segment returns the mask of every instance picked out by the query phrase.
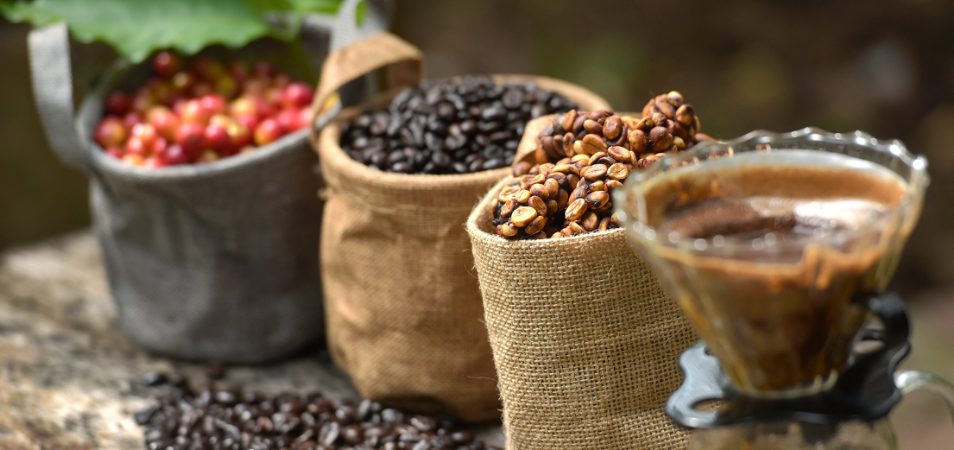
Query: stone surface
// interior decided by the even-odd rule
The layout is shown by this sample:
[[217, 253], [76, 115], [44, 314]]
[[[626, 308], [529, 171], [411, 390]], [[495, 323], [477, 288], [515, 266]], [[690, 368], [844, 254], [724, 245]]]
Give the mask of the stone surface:
[[[150, 403], [148, 390], [140, 384], [144, 373], [155, 370], [184, 373], [197, 386], [207, 379], [206, 365], [178, 362], [146, 353], [120, 333], [102, 269], [98, 247], [89, 233], [79, 233], [58, 239], [12, 250], [0, 256], [0, 450], [32, 450], [143, 449], [143, 433], [131, 416]], [[324, 354], [315, 351], [278, 364], [246, 367], [229, 367], [219, 385], [266, 392], [291, 391], [310, 392], [318, 390], [333, 398], [358, 398], [349, 383]], [[497, 426], [478, 429], [483, 438], [501, 446], [503, 439]]]
[[[142, 433], [132, 420], [132, 414], [150, 403], [148, 391], [139, 383], [144, 373], [155, 370], [182, 372], [195, 384], [207, 380], [206, 366], [178, 362], [145, 353], [119, 332], [103, 274], [98, 247], [90, 234], [83, 232], [0, 254], [0, 450], [35, 450], [143, 449]], [[347, 380], [325, 356], [315, 351], [276, 365], [229, 368], [221, 385], [268, 392], [291, 390], [304, 392], [319, 390], [333, 398], [357, 397]], [[909, 309], [913, 324], [913, 355], [905, 362], [906, 367], [932, 371], [948, 379], [954, 379], [954, 304], [950, 290], [941, 289], [909, 296]], [[924, 392], [907, 397], [891, 415], [902, 449], [932, 450], [954, 448], [954, 428], [944, 407], [934, 395]], [[504, 442], [498, 426], [479, 429], [483, 438], [498, 445]]]

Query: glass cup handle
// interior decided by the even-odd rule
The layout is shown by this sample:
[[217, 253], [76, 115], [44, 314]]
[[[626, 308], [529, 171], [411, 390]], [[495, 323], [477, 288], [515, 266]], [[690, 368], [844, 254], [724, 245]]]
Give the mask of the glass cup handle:
[[910, 392], [923, 388], [940, 395], [945, 402], [947, 408], [951, 415], [952, 423], [954, 425], [954, 384], [934, 374], [928, 372], [913, 370], [908, 370], [899, 372], [894, 375], [895, 384], [904, 396]]

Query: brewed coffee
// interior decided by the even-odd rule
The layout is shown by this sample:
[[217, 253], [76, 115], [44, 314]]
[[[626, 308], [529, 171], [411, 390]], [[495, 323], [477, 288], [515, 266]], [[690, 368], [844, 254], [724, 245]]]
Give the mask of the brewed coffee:
[[879, 270], [893, 236], [905, 238], [910, 229], [899, 233], [900, 221], [890, 213], [904, 200], [907, 185], [898, 175], [882, 166], [863, 160], [838, 154], [813, 151], [784, 150], [767, 153], [755, 152], [678, 168], [644, 182], [644, 221], [664, 244], [654, 249], [656, 265], [661, 265], [681, 307], [714, 354], [735, 388], [754, 395], [778, 395], [822, 388], [831, 383], [847, 363], [854, 338], [866, 317], [865, 305], [852, 302], [855, 293], [881, 290], [891, 271]]
[[785, 241], [855, 228], [876, 219], [887, 210], [883, 204], [875, 201], [855, 199], [805, 200], [776, 197], [753, 197], [742, 199], [721, 199], [706, 201], [672, 212], [658, 228], [663, 234], [676, 233], [682, 236], [696, 238], [712, 238], [719, 236], [743, 240], [772, 239]]

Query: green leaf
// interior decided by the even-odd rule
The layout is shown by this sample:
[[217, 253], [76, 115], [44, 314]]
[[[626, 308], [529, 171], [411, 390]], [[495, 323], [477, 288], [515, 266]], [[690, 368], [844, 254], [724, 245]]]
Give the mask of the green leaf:
[[288, 0], [289, 5], [288, 9], [294, 12], [302, 14], [314, 13], [333, 14], [337, 14], [339, 8], [342, 0]]
[[69, 26], [72, 36], [79, 42], [101, 41], [113, 46], [120, 55], [133, 62], [142, 61], [155, 51], [161, 49], [174, 49], [185, 54], [193, 54], [210, 45], [220, 44], [230, 47], [239, 47], [264, 36], [287, 38], [297, 35], [297, 20], [287, 25], [295, 29], [278, 29], [268, 26], [263, 17], [263, 13], [290, 13], [298, 17], [307, 13], [329, 13], [337, 11], [341, 0], [96, 0], [58, 0], [12, 1], [4, 0], [0, 5], [0, 11], [13, 21], [26, 22], [39, 26], [65, 21]]

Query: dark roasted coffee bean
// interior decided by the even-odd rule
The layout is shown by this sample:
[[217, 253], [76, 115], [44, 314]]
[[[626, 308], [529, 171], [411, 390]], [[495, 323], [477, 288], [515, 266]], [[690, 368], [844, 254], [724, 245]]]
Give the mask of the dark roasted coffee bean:
[[506, 165], [504, 161], [500, 159], [493, 158], [484, 161], [481, 166], [481, 170], [490, 170], [498, 168], [505, 167]]
[[420, 151], [414, 154], [413, 158], [411, 159], [413, 166], [419, 168], [424, 166], [429, 161], [431, 156], [431, 151]]
[[336, 410], [335, 415], [336, 420], [337, 420], [343, 424], [347, 424], [352, 423], [358, 420], [357, 411], [355, 408], [349, 405], [342, 405]]
[[407, 154], [402, 150], [397, 150], [389, 152], [387, 160], [389, 164], [393, 164], [399, 162], [403, 162], [407, 160]]
[[379, 169], [383, 169], [387, 162], [389, 156], [385, 153], [381, 152], [379, 153], [373, 153], [370, 158], [369, 164]]
[[328, 446], [333, 445], [337, 440], [340, 434], [340, 425], [336, 422], [329, 422], [321, 427], [320, 440], [321, 444]]
[[352, 425], [345, 427], [342, 431], [342, 435], [344, 440], [346, 444], [351, 445], [356, 445], [361, 443], [364, 439], [364, 433], [362, 428], [358, 425]]
[[404, 173], [409, 173], [412, 169], [411, 163], [401, 162], [397, 162], [389, 166], [389, 171], [393, 172]]
[[403, 414], [395, 409], [390, 408], [386, 408], [381, 411], [381, 416], [384, 421], [388, 423], [398, 423], [403, 421]]
[[437, 135], [433, 133], [426, 133], [424, 140], [425, 148], [433, 150], [441, 150], [445, 141]]
[[450, 166], [452, 161], [450, 156], [446, 153], [442, 152], [434, 152], [431, 156], [431, 161], [434, 165], [436, 169], [448, 169]]
[[156, 407], [151, 407], [144, 410], [135, 413], [134, 418], [137, 424], [141, 426], [149, 423], [155, 415], [158, 410]]
[[152, 387], [161, 385], [166, 383], [169, 380], [165, 374], [158, 372], [149, 372], [144, 375], [143, 380], [146, 385]]
[[471, 443], [474, 439], [473, 433], [466, 431], [458, 431], [450, 434], [450, 438], [453, 443], [458, 444], [466, 444]]
[[[509, 165], [513, 159], [526, 122], [536, 116], [571, 109], [576, 105], [558, 94], [542, 90], [532, 83], [513, 85], [499, 85], [487, 76], [466, 76], [451, 80], [427, 81], [402, 91], [394, 97], [386, 110], [368, 112], [360, 115], [342, 127], [341, 147], [355, 160], [381, 170], [406, 173], [431, 173], [435, 174], [462, 173], [489, 170]], [[401, 150], [404, 156], [396, 156], [395, 150]], [[478, 153], [481, 158], [471, 157]]]
[[484, 443], [476, 440], [469, 431], [458, 429], [449, 421], [421, 415], [410, 416], [368, 400], [356, 404], [349, 401], [331, 401], [316, 393], [305, 395], [285, 393], [267, 397], [257, 393], [220, 389], [211, 385], [200, 391], [194, 391], [183, 381], [179, 381], [178, 388], [164, 390], [157, 397], [157, 404], [135, 414], [136, 422], [145, 428], [145, 445], [146, 449], [219, 450], [276, 449], [311, 450], [350, 449], [358, 450], [387, 449], [485, 449]]
[[503, 119], [506, 114], [506, 110], [501, 106], [496, 105], [485, 109], [481, 111], [480, 118], [486, 121], [494, 121], [498, 120]]
[[437, 422], [434, 418], [426, 416], [413, 416], [410, 420], [410, 424], [419, 430], [424, 432], [431, 431], [437, 428]]
[[[503, 106], [509, 109], [513, 110], [519, 108], [524, 102], [526, 97], [525, 90], [523, 91], [516, 89], [510, 89], [503, 95], [502, 100]], [[535, 85], [529, 85], [532, 87]], [[527, 88], [525, 85], [525, 89]]]
[[463, 147], [467, 144], [467, 138], [463, 135], [458, 134], [456, 135], [452, 134], [445, 139], [443, 143], [443, 147], [447, 149], [454, 150], [459, 149]]
[[480, 144], [481, 140], [489, 142], [489, 138], [487, 135], [492, 133], [502, 128], [502, 124], [497, 121], [481, 121], [477, 123], [477, 127], [478, 131], [483, 132], [483, 135], [479, 135], [474, 140]]
[[469, 120], [465, 120], [460, 123], [460, 128], [463, 133], [468, 135], [473, 133], [477, 130], [476, 126], [476, 122]]
[[237, 400], [235, 393], [227, 391], [219, 391], [214, 394], [214, 399], [217, 403], [229, 406], [233, 405]]
[[453, 165], [454, 172], [459, 174], [468, 172], [467, 165], [461, 162], [455, 162]]

